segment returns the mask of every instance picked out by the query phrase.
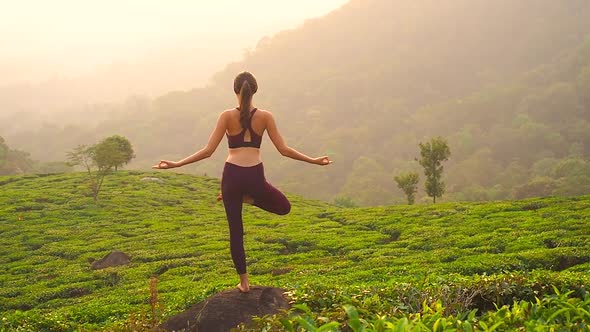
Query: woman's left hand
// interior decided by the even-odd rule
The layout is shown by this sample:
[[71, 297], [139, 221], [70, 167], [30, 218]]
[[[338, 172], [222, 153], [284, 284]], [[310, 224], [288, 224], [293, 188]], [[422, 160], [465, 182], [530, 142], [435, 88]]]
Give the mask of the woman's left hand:
[[178, 167], [178, 163], [173, 161], [171, 161], [161, 160], [159, 164], [152, 166], [152, 168], [157, 169], [166, 169]]
[[334, 162], [328, 158], [330, 157], [326, 156], [322, 156], [322, 157], [315, 158], [313, 159], [313, 163], [319, 165], [323, 166], [328, 165]]

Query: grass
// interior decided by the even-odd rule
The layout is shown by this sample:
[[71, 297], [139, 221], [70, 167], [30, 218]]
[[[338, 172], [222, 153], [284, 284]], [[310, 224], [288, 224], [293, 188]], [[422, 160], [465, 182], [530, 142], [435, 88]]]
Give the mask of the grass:
[[[431, 205], [342, 208], [288, 194], [294, 208], [288, 216], [276, 216], [250, 206], [244, 208], [245, 242], [249, 273], [253, 284], [283, 287], [291, 291], [296, 304], [306, 305], [312, 313], [294, 310], [320, 325], [319, 317], [327, 317], [341, 329], [350, 329], [350, 304], [364, 317], [367, 329], [378, 313], [406, 319], [433, 306], [433, 314], [460, 315], [478, 309], [478, 319], [486, 312], [499, 312], [502, 307], [560, 294], [583, 301], [590, 276], [590, 196], [537, 198], [519, 201], [459, 202]], [[215, 201], [220, 186], [218, 179], [170, 173], [121, 171], [107, 177], [98, 203], [93, 202], [83, 174], [36, 175], [0, 177], [0, 318], [0, 330], [51, 331], [125, 329], [137, 315], [162, 320], [221, 290], [234, 287], [238, 280], [229, 255], [228, 229], [222, 204]], [[113, 250], [122, 250], [133, 258], [130, 265], [94, 271], [90, 269], [91, 262], [101, 258]], [[150, 280], [157, 276], [159, 317], [150, 317]], [[279, 324], [280, 316], [260, 322], [261, 326]], [[164, 183], [141, 181], [145, 177], [159, 177]], [[443, 309], [436, 309], [437, 300]]]

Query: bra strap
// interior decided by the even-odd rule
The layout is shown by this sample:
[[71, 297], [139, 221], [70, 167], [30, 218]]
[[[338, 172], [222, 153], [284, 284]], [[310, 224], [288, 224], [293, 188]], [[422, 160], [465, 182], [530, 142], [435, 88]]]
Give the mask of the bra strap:
[[255, 108], [251, 111], [250, 116], [248, 121], [248, 125], [249, 129], [252, 129], [251, 125], [252, 123], [252, 118], [255, 113], [257, 110], [257, 108]]

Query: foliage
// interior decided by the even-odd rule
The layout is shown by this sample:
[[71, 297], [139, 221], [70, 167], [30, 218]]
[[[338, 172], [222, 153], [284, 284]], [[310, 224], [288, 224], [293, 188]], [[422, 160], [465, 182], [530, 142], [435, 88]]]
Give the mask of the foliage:
[[415, 201], [415, 195], [417, 191], [417, 185], [419, 181], [419, 176], [417, 172], [409, 172], [403, 173], [398, 175], [394, 177], [394, 179], [398, 186], [407, 196], [408, 204], [412, 205]]
[[105, 177], [114, 169], [126, 163], [133, 158], [133, 150], [128, 140], [120, 136], [116, 135], [107, 138], [92, 146], [80, 145], [68, 153], [68, 158], [71, 166], [80, 165], [86, 169], [94, 201], [97, 201]]
[[334, 204], [341, 207], [347, 208], [351, 208], [358, 207], [358, 206], [353, 200], [353, 199], [347, 196], [339, 196], [341, 197], [336, 197], [334, 200]]
[[34, 169], [34, 162], [29, 158], [30, 154], [23, 151], [10, 149], [3, 138], [0, 135], [0, 175], [6, 175], [21, 174], [29, 172]]
[[546, 295], [533, 301], [517, 301], [510, 305], [503, 305], [495, 311], [489, 311], [479, 315], [477, 309], [450, 315], [440, 300], [429, 303], [425, 300], [419, 312], [409, 314], [399, 311], [386, 314], [377, 314], [361, 309], [349, 304], [334, 307], [328, 312], [321, 313], [327, 316], [319, 316], [304, 304], [295, 305], [287, 317], [267, 317], [256, 320], [256, 324], [249, 327], [241, 326], [239, 331], [270, 331], [281, 330], [293, 332], [298, 331], [335, 331], [376, 332], [413, 331], [495, 331], [516, 330], [539, 331], [549, 330], [554, 331], [587, 331], [589, 327], [588, 323], [590, 319], [590, 295], [583, 298], [569, 297], [570, 293], [561, 294], [557, 291], [555, 295]]
[[542, 196], [547, 196], [552, 193], [556, 186], [556, 181], [551, 178], [547, 177], [537, 177], [539, 178], [534, 178], [526, 184], [519, 186], [514, 189], [514, 194], [515, 198], [520, 199], [529, 197]]
[[0, 175], [26, 174], [33, 173], [41, 173], [45, 174], [52, 173], [62, 173], [71, 171], [71, 167], [66, 164], [68, 163], [60, 162], [40, 162], [30, 159], [30, 154], [23, 151], [12, 149], [8, 146], [2, 137], [0, 135]]
[[450, 149], [446, 140], [441, 137], [436, 137], [425, 143], [420, 142], [419, 144], [421, 157], [418, 161], [424, 169], [424, 173], [426, 177], [425, 187], [427, 195], [433, 198], [433, 202], [435, 203], [437, 197], [441, 197], [445, 190], [445, 184], [442, 180], [443, 167], [441, 163], [450, 157]]
[[[112, 165], [111, 165], [103, 159], [97, 159], [105, 156], [104, 151], [100, 146], [90, 146], [80, 145], [67, 154], [71, 166], [75, 166], [79, 165], [84, 167], [87, 172], [87, 179], [89, 180], [92, 196], [95, 202], [97, 201], [104, 179], [112, 170]], [[95, 171], [94, 167], [98, 168]]]
[[[590, 196], [536, 198], [517, 201], [442, 203], [434, 205], [407, 205], [366, 208], [342, 208], [288, 194], [294, 209], [286, 216], [276, 216], [249, 206], [244, 207], [245, 239], [248, 267], [252, 284], [285, 288], [295, 307], [289, 314], [275, 317], [261, 317], [256, 332], [269, 325], [285, 330], [282, 321], [312, 326], [348, 330], [358, 323], [367, 330], [382, 324], [425, 324], [431, 331], [435, 324], [455, 324], [458, 316], [462, 322], [473, 312], [472, 328], [484, 330], [482, 322], [489, 328], [503, 320], [504, 326], [552, 326], [558, 329], [576, 328], [581, 310], [559, 311], [569, 305], [586, 310], [590, 267], [590, 245], [587, 234], [587, 221], [590, 216]], [[93, 205], [91, 198], [78, 195], [77, 190], [86, 173], [8, 176], [0, 177], [0, 233], [4, 241], [0, 251], [0, 330], [44, 331], [105, 330], [110, 331], [149, 330], [153, 325], [220, 291], [236, 287], [236, 277], [229, 251], [227, 223], [222, 205], [216, 202], [219, 179], [161, 172], [120, 171], [105, 178], [100, 201]], [[121, 250], [132, 256], [131, 265], [91, 271], [90, 263], [113, 250]], [[144, 177], [157, 177], [164, 182], [142, 181]], [[357, 323], [352, 308], [345, 309], [344, 305], [352, 305], [358, 314]], [[149, 280], [157, 276], [157, 291]], [[304, 304], [311, 313], [300, 310]]]
[[124, 165], [129, 163], [135, 156], [132, 146], [128, 139], [119, 135], [114, 135], [104, 139], [104, 140], [99, 143], [96, 153], [96, 158], [110, 165], [116, 170]]
[[48, 174], [61, 173], [72, 172], [72, 166], [70, 166], [68, 162], [58, 161], [53, 162], [36, 163], [35, 168], [33, 172], [39, 174]]

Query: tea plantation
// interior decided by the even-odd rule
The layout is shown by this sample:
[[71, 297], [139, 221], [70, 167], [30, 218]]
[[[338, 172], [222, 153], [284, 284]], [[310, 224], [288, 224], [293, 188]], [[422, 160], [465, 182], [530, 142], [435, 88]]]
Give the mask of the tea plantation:
[[[244, 209], [246, 255], [252, 284], [287, 288], [295, 306], [289, 313], [255, 319], [249, 326], [241, 326], [239, 330], [296, 331], [487, 331], [526, 330], [589, 331], [590, 297], [587, 289], [590, 279], [590, 196], [558, 197], [479, 203], [461, 202], [410, 206], [406, 205], [348, 209], [289, 195], [293, 208], [288, 216], [276, 216], [247, 205]], [[162, 172], [120, 171], [107, 177], [98, 203], [92, 202], [83, 173], [0, 177], [0, 331], [46, 331], [145, 330], [217, 292], [236, 286], [238, 279], [229, 254], [228, 228], [222, 204], [216, 201], [219, 179]], [[133, 257], [129, 265], [96, 270], [90, 268], [92, 262], [115, 250], [123, 251]], [[155, 289], [150, 290], [150, 280], [157, 281], [157, 303], [153, 303]], [[158, 177], [160, 181], [146, 181], [145, 177]]]

